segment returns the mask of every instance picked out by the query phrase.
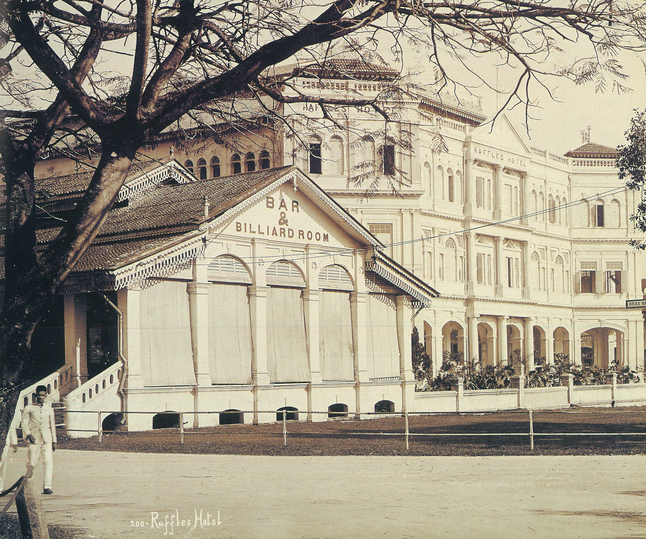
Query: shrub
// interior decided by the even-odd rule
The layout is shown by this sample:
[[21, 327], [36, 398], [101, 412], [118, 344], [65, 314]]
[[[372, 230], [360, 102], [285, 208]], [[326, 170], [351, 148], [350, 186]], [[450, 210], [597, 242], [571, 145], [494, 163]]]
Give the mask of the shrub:
[[412, 350], [412, 367], [415, 378], [419, 386], [428, 376], [432, 376], [432, 362], [429, 356], [426, 352], [424, 345], [420, 343], [418, 329], [414, 326], [411, 338]]

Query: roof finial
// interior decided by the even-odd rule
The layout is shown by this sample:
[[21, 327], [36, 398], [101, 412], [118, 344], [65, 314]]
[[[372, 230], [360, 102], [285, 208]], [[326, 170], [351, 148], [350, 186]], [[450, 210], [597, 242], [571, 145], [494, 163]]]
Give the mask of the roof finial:
[[169, 152], [170, 154], [170, 158], [173, 159], [174, 157], [174, 148], [171, 144]]
[[210, 205], [208, 197], [204, 196], [204, 218], [208, 218]]
[[582, 139], [583, 144], [590, 143], [591, 133], [591, 125], [588, 125], [587, 128], [581, 131]]

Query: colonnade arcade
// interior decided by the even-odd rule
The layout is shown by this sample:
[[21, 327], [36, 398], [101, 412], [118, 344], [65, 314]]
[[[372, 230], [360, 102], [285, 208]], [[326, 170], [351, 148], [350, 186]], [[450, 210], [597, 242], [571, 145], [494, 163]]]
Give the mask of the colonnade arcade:
[[[618, 365], [628, 365], [626, 333], [620, 329], [609, 327], [599, 327], [588, 329], [578, 334], [577, 338], [571, 338], [572, 330], [560, 325], [554, 328], [548, 327], [532, 318], [526, 318], [503, 316], [481, 316], [469, 317], [467, 323], [453, 320], [441, 325], [440, 331], [436, 331], [428, 321], [423, 321], [423, 332], [426, 351], [433, 361], [434, 375], [438, 372], [444, 357], [448, 356], [463, 361], [465, 357], [474, 360], [482, 366], [516, 364], [524, 359], [526, 371], [533, 370], [536, 362], [540, 359], [552, 364], [558, 359], [566, 356], [569, 361], [578, 365], [594, 365], [601, 368], [607, 369], [615, 359]], [[477, 343], [474, 347], [469, 343]]]

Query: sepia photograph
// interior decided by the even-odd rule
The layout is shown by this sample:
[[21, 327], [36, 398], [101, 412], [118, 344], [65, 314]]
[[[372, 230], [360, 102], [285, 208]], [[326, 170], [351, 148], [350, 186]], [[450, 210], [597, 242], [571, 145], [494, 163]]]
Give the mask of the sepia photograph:
[[628, 0], [559, 0], [436, 2], [418, 0], [0, 0], [0, 537], [5, 539], [310, 538], [621, 539], [646, 537], [646, 90], [646, 5]]

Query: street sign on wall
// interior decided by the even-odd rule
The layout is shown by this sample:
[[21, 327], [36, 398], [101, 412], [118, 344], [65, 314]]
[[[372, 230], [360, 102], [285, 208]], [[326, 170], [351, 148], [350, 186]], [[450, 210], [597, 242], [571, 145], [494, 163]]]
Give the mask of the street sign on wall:
[[626, 308], [646, 308], [646, 299], [636, 299], [634, 300], [626, 300]]

